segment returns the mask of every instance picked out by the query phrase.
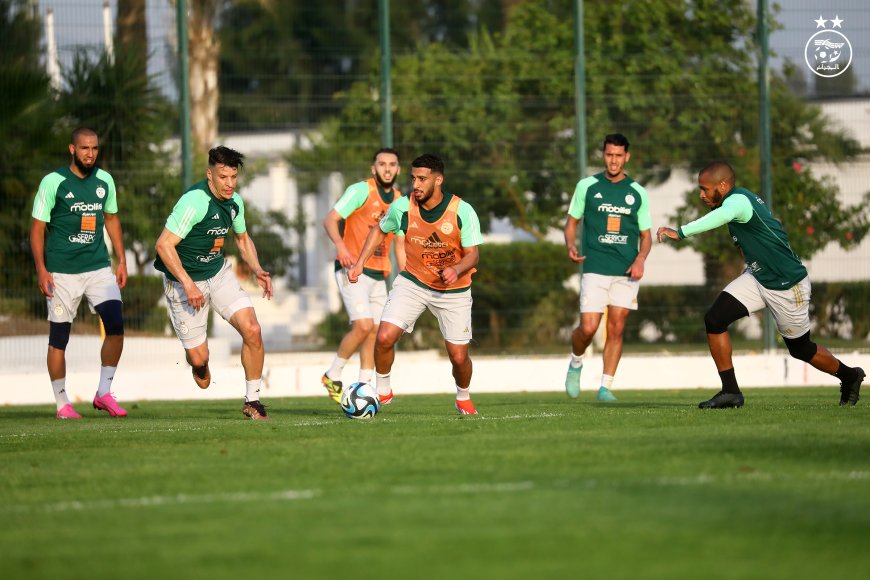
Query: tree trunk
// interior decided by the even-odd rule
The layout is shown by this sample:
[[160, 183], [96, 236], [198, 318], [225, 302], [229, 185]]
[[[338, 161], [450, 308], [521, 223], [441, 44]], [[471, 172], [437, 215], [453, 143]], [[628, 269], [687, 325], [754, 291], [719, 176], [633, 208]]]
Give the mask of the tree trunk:
[[194, 155], [204, 155], [216, 143], [218, 132], [218, 109], [219, 97], [218, 74], [220, 43], [215, 33], [214, 24], [220, 10], [220, 2], [216, 0], [192, 0], [189, 5], [190, 13], [188, 24], [189, 46], [189, 82], [191, 106], [191, 127]]
[[131, 55], [137, 55], [141, 58], [133, 58], [128, 60], [140, 66], [139, 74], [143, 76], [147, 74], [148, 49], [147, 36], [146, 0], [118, 0], [116, 23], [116, 37], [118, 45], [126, 52]]

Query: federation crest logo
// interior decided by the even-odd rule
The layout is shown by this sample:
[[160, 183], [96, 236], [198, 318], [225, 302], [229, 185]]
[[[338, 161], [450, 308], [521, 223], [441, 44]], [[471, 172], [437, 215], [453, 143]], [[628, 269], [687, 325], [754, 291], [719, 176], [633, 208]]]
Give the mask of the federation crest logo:
[[[810, 37], [805, 47], [805, 61], [810, 70], [818, 76], [826, 78], [836, 77], [845, 72], [851, 64], [853, 55], [851, 43], [843, 33], [833, 29], [842, 28], [843, 21], [837, 14], [834, 19], [829, 20], [820, 15], [818, 19], [814, 21], [817, 29], [822, 28]], [[831, 29], [826, 28], [827, 22], [831, 22]]]
[[55, 315], [60, 316], [63, 314], [64, 310], [63, 306], [59, 303], [54, 305], [53, 310]]
[[628, 205], [633, 205], [635, 202], [635, 197], [631, 194], [629, 194], [625, 196], [625, 203]]
[[236, 210], [234, 209], [232, 209], [231, 212], [231, 220], [233, 220], [234, 221], [237, 214]]
[[96, 194], [98, 198], [102, 199], [104, 198], [106, 194], [106, 190], [101, 186], [99, 186], [96, 190]]
[[449, 222], [446, 222], [441, 225], [441, 231], [446, 235], [447, 235], [451, 234], [454, 228], [453, 224]]

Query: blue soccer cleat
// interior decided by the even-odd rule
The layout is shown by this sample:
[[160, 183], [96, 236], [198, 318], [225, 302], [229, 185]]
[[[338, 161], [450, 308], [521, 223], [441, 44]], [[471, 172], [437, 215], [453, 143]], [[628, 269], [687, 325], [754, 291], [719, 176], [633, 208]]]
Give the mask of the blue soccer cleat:
[[569, 366], [565, 380], [565, 389], [568, 396], [572, 398], [576, 398], [579, 396], [581, 388], [580, 384], [580, 380], [582, 368], [582, 365], [578, 367], [573, 367], [569, 362]]
[[596, 398], [599, 401], [610, 402], [614, 402], [618, 400], [607, 387], [601, 386], [598, 391]]

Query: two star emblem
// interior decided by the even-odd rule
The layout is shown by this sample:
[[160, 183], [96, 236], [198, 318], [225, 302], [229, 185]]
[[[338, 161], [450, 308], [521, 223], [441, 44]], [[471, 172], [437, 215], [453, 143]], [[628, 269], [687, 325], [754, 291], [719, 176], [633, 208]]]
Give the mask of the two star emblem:
[[840, 17], [837, 14], [834, 19], [825, 19], [820, 15], [819, 19], [815, 20], [816, 24], [817, 24], [817, 28], [826, 28], [826, 23], [830, 21], [832, 24], [832, 28], [842, 28], [842, 24], [843, 20], [838, 18]]

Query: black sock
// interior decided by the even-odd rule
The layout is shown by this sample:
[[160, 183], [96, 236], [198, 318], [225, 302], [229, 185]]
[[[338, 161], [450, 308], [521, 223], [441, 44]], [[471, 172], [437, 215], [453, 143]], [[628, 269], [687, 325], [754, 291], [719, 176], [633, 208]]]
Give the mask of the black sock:
[[845, 383], [853, 381], [857, 376], [857, 372], [855, 368], [849, 367], [844, 364], [838, 360], [839, 364], [838, 370], [836, 371], [835, 375], [840, 381]]
[[732, 368], [718, 373], [722, 383], [722, 391], [728, 393], [737, 394], [741, 392], [738, 386], [734, 369]]

